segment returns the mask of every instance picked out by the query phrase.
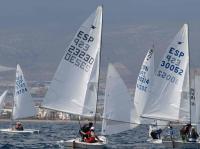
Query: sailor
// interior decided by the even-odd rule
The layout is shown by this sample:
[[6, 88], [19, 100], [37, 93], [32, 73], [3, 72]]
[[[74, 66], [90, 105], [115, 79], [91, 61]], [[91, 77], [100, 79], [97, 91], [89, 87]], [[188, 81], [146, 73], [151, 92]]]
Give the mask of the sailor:
[[192, 127], [189, 133], [188, 137], [188, 141], [191, 142], [196, 142], [199, 136], [194, 127]]
[[[95, 133], [95, 128], [93, 127], [92, 126], [88, 132], [86, 132], [87, 136], [88, 137], [84, 138], [84, 141], [88, 143], [93, 143], [97, 142], [95, 141], [102, 142]], [[97, 140], [96, 141], [96, 139], [97, 139]]]
[[86, 133], [86, 132], [90, 131], [90, 130], [93, 125], [93, 124], [94, 123], [90, 122], [87, 124], [83, 125], [79, 131], [79, 132], [81, 136], [83, 142], [84, 140], [84, 138], [88, 137]]
[[188, 124], [184, 126], [180, 129], [180, 134], [183, 141], [186, 141], [188, 138], [189, 133], [192, 126], [191, 124]]
[[153, 139], [160, 139], [161, 137], [162, 129], [159, 129], [157, 125], [155, 124], [151, 125], [150, 126], [150, 135], [152, 138]]
[[173, 127], [169, 124], [167, 132], [167, 136], [171, 137], [169, 138], [172, 139], [174, 138], [174, 132]]
[[23, 126], [21, 122], [16, 122], [15, 129], [16, 130], [21, 131], [25, 130], [23, 128]]
[[160, 139], [161, 137], [162, 129], [158, 129], [156, 130], [152, 130], [151, 135], [152, 138], [155, 139]]

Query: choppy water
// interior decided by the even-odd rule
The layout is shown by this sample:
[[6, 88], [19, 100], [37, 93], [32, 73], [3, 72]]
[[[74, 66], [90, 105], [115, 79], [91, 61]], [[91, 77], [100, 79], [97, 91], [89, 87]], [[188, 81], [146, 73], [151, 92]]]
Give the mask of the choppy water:
[[[49, 121], [45, 122], [23, 122], [25, 128], [39, 129], [40, 130], [40, 134], [7, 134], [1, 133], [0, 136], [0, 148], [3, 149], [16, 149], [14, 148], [21, 149], [51, 149], [64, 148], [55, 141], [63, 140], [67, 140], [73, 138], [78, 135], [79, 124], [76, 122], [52, 122]], [[122, 149], [120, 148], [127, 149], [138, 148], [142, 149], [165, 148], [161, 146], [153, 146], [150, 144], [146, 143], [147, 138], [148, 134], [148, 127], [146, 126], [139, 126], [139, 127], [132, 130], [121, 133], [114, 135], [108, 136], [108, 139], [109, 143], [107, 147], [107, 148]], [[9, 125], [10, 127], [10, 122], [2, 122], [1, 120], [0, 124], [0, 128], [8, 128]], [[96, 127], [96, 133], [100, 132], [101, 126], [99, 122]]]

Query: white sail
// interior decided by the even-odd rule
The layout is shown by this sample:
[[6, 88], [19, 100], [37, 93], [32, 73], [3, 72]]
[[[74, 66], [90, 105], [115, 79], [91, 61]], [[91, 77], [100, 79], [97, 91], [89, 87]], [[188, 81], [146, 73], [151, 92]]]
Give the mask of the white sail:
[[88, 113], [88, 108], [91, 111], [95, 111], [91, 113], [93, 115], [96, 110], [97, 99], [98, 87], [98, 83], [99, 71], [100, 53], [98, 50], [97, 54], [93, 68], [91, 74], [90, 79], [88, 83], [86, 95], [85, 102], [84, 102], [83, 115]]
[[[150, 89], [152, 84], [152, 80], [154, 75], [154, 51], [153, 49], [149, 49], [147, 54], [145, 58], [141, 67], [140, 72], [138, 76], [138, 77], [135, 90], [134, 102], [136, 109], [137, 113], [140, 115], [141, 115], [144, 109], [144, 107], [146, 103], [149, 98], [150, 94]], [[150, 124], [152, 121], [153, 120], [145, 119], [140, 118], [140, 123], [144, 124], [145, 123]]]
[[3, 109], [3, 103], [7, 94], [8, 90], [5, 90], [1, 96], [0, 97], [0, 109]]
[[197, 132], [200, 133], [200, 75], [195, 74], [194, 79], [195, 95], [195, 101], [194, 103], [196, 107], [194, 111], [192, 108], [193, 112], [192, 117], [194, 121], [193, 122], [197, 124]]
[[96, 85], [98, 81], [97, 73], [98, 69], [97, 65], [99, 65], [98, 59], [100, 50], [101, 41], [102, 21], [102, 8], [100, 5], [95, 12], [91, 14], [89, 18], [82, 24], [68, 48], [66, 49], [63, 57], [54, 76], [43, 103], [43, 107], [73, 114], [88, 116], [94, 116], [95, 114], [97, 88]]
[[180, 122], [184, 122], [189, 123], [190, 121], [190, 94], [189, 89], [190, 91], [189, 86], [189, 64], [188, 64], [186, 69], [185, 76], [182, 88], [182, 92], [180, 106], [179, 116], [179, 120]]
[[155, 75], [152, 87], [150, 99], [148, 101], [145, 106], [143, 114], [143, 117], [147, 117], [157, 119], [173, 121], [179, 121], [180, 114], [179, 116], [179, 114], [181, 102], [182, 97], [181, 97], [183, 89], [183, 84], [186, 73], [187, 68], [189, 64], [188, 38], [188, 28], [187, 24], [184, 24], [184, 25], [175, 37], [171, 44], [170, 45], [167, 49], [166, 52], [159, 65]]
[[36, 110], [34, 106], [34, 103], [30, 94], [28, 88], [27, 84], [23, 75], [23, 73], [19, 65], [17, 65], [16, 74], [15, 92], [14, 98], [13, 113], [13, 119], [17, 119], [29, 117], [36, 115]]
[[127, 130], [128, 130], [137, 126], [135, 123], [138, 123], [138, 116], [136, 113], [133, 101], [130, 95], [126, 86], [118, 73], [112, 65], [110, 64], [108, 68], [107, 76], [105, 93], [104, 108], [103, 116], [102, 129], [102, 134], [105, 135], [109, 135], [121, 132]]

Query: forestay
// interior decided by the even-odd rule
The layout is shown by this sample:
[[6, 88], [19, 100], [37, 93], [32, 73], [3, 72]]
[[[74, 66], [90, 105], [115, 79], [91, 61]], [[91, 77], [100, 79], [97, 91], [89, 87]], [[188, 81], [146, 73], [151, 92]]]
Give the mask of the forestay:
[[3, 103], [7, 94], [8, 90], [5, 90], [1, 96], [0, 97], [0, 110], [3, 109]]
[[[152, 85], [152, 81], [154, 74], [154, 51], [153, 49], [149, 49], [147, 54], [144, 60], [139, 73], [137, 80], [135, 91], [134, 102], [138, 115], [141, 115], [143, 111], [145, 105], [148, 99], [149, 99], [151, 86]], [[145, 123], [150, 124], [152, 121], [153, 120], [145, 119], [140, 118], [140, 123], [144, 124]]]
[[99, 57], [101, 40], [102, 20], [102, 8], [100, 5], [95, 12], [91, 14], [91, 16], [82, 24], [68, 48], [66, 49], [63, 57], [54, 76], [45, 98], [44, 102], [42, 107], [79, 115], [90, 116], [94, 116], [95, 114], [97, 95], [97, 88], [99, 65]]
[[137, 126], [135, 123], [138, 123], [138, 116], [136, 113], [133, 101], [124, 82], [122, 80], [120, 76], [113, 66], [109, 64], [107, 75], [104, 105], [103, 119], [102, 126], [102, 134], [105, 135], [109, 135], [121, 132], [127, 130], [128, 130]]
[[173, 121], [179, 121], [180, 119], [180, 108], [182, 96], [184, 79], [186, 75], [188, 64], [189, 66], [189, 62], [188, 39], [188, 27], [186, 23], [182, 28], [175, 37], [171, 44], [170, 45], [167, 49], [165, 54], [160, 63], [156, 72], [154, 79], [150, 98], [146, 104], [145, 108], [144, 109], [143, 116], [146, 117], [157, 119]]
[[13, 117], [11, 118], [16, 119], [30, 117], [36, 115], [36, 110], [34, 106], [34, 103], [30, 94], [28, 88], [27, 84], [23, 75], [23, 73], [19, 65], [17, 65], [16, 75], [15, 92], [14, 98], [13, 113]]

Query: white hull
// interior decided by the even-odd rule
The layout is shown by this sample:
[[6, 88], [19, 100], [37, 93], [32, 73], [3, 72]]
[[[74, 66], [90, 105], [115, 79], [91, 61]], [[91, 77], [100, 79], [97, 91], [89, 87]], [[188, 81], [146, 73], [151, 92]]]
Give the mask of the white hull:
[[154, 139], [150, 138], [146, 140], [148, 141], [147, 142], [155, 144], [162, 144], [162, 139]]
[[89, 143], [79, 141], [82, 139], [79, 138], [73, 139], [66, 141], [62, 141], [64, 140], [57, 142], [60, 144], [64, 146], [64, 147], [71, 148], [78, 148], [93, 149], [102, 149], [106, 147], [107, 141], [106, 137], [102, 136], [98, 136], [100, 140], [104, 141], [103, 142]]
[[36, 133], [38, 134], [39, 132], [39, 130], [33, 129], [24, 129], [23, 131], [13, 130], [9, 128], [10, 129], [0, 129], [0, 132], [3, 133], [17, 133], [15, 134], [22, 133], [33, 133], [31, 134]]
[[190, 149], [200, 149], [200, 142], [199, 141], [197, 142], [184, 142], [181, 140], [175, 140], [172, 142], [173, 141], [169, 141], [163, 140], [163, 145], [168, 148], [175, 148]]

